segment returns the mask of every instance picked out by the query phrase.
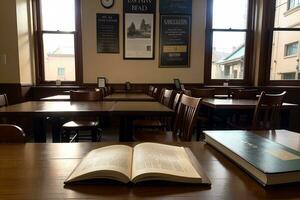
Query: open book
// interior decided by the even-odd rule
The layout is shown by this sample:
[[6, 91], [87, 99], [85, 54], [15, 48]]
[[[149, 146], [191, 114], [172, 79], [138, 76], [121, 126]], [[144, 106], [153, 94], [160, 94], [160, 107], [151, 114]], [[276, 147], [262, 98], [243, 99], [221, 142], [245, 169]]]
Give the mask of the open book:
[[135, 183], [143, 181], [156, 180], [191, 183], [195, 183], [210, 184], [210, 183], [206, 176], [201, 172], [199, 164], [189, 149], [181, 147], [152, 143], [142, 143], [133, 147], [122, 145], [114, 145], [96, 149], [88, 153], [77, 166], [65, 181], [65, 184], [80, 181], [96, 179], [110, 179], [126, 183], [131, 182]]

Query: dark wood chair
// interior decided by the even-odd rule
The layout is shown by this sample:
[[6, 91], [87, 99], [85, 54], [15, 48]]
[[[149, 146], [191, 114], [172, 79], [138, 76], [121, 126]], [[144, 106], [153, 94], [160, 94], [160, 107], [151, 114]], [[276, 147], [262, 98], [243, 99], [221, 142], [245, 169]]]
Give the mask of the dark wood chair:
[[153, 98], [157, 99], [158, 97], [158, 88], [154, 88], [152, 95]]
[[[158, 128], [160, 129], [165, 128], [167, 127], [169, 123], [168, 124], [169, 119], [163, 118], [161, 119], [146, 119], [136, 120], [133, 122], [133, 126], [135, 130], [137, 129], [154, 128]], [[160, 102], [161, 103], [166, 106], [170, 108], [172, 108], [176, 94], [177, 93], [173, 90], [169, 90], [164, 88], [162, 89], [163, 93]]]
[[192, 89], [191, 90], [191, 95], [192, 97], [201, 98], [214, 98], [215, 93], [215, 89], [204, 89], [194, 88]]
[[25, 143], [25, 134], [23, 130], [19, 127], [14, 125], [6, 124], [0, 124], [0, 143]]
[[[63, 134], [63, 141], [73, 142], [74, 141], [78, 142], [79, 140], [83, 139], [87, 139], [91, 140], [95, 142], [100, 140], [101, 135], [99, 134], [101, 131], [97, 117], [77, 117], [73, 120], [65, 123], [62, 127], [64, 133]], [[99, 90], [101, 91], [71, 91], [70, 94], [71, 102], [74, 101], [99, 101], [103, 99], [103, 90]], [[92, 135], [85, 136], [87, 135], [80, 135], [79, 131], [90, 131]], [[72, 135], [71, 137], [72, 133], [74, 133], [73, 136]]]
[[135, 140], [139, 141], [154, 142], [166, 142], [187, 141], [192, 141], [192, 136], [194, 132], [195, 124], [199, 107], [200, 105], [201, 99], [199, 98], [190, 97], [186, 95], [182, 95], [178, 108], [175, 119], [173, 131], [145, 131], [135, 132], [134, 135]]
[[0, 94], [0, 107], [3, 107], [8, 105], [8, 99], [6, 94], [2, 94], [1, 96]]
[[192, 96], [191, 90], [183, 89], [182, 91], [184, 92], [182, 93], [188, 96]]
[[264, 92], [261, 93], [260, 97], [256, 106], [253, 118], [252, 127], [250, 128], [254, 130], [259, 129], [264, 129], [268, 130], [270, 129], [275, 130], [276, 128], [276, 122], [278, 122], [278, 119], [283, 102], [284, 97], [286, 93], [286, 91], [282, 92], [284, 93], [278, 94], [267, 94]]
[[150, 96], [153, 96], [153, 94], [155, 87], [151, 85], [150, 84], [148, 91], [148, 93], [146, 93]]

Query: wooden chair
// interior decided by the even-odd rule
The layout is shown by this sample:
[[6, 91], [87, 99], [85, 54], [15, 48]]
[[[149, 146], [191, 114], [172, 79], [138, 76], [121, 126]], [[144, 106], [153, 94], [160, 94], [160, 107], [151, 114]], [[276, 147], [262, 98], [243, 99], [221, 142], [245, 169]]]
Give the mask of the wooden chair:
[[157, 99], [158, 97], [158, 88], [154, 88], [152, 95], [153, 98]]
[[[133, 123], [134, 129], [149, 128], [160, 128], [160, 129], [164, 128], [168, 126], [168, 119], [164, 118], [162, 119], [149, 119], [135, 120]], [[172, 108], [174, 101], [176, 93], [174, 90], [169, 90], [164, 88], [162, 89], [163, 93], [160, 102], [161, 103], [166, 106], [170, 108]]]
[[188, 96], [192, 96], [191, 91], [192, 90], [188, 90], [184, 89], [182, 91], [184, 92], [182, 93]]
[[0, 124], [0, 143], [25, 143], [25, 134], [23, 130], [19, 127], [14, 125], [4, 124]]
[[[63, 124], [62, 128], [64, 132], [63, 137], [64, 135], [64, 139], [66, 139], [70, 141], [71, 142], [76, 141], [76, 142], [80, 139], [84, 139], [87, 137], [81, 137], [81, 135], [79, 135], [79, 131], [91, 131], [91, 135], [90, 139], [94, 142], [95, 142], [101, 139], [98, 133], [102, 130], [99, 127], [99, 123], [97, 118], [95, 117], [88, 118], [86, 117], [77, 117], [72, 121], [66, 122], [68, 123]], [[99, 101], [103, 99], [103, 90], [99, 90], [101, 91], [71, 91], [70, 94], [71, 101]], [[71, 139], [70, 138], [71, 133], [75, 133]]]
[[155, 87], [151, 85], [150, 84], [148, 91], [148, 93], [146, 93], [150, 96], [153, 96], [153, 94]]
[[200, 105], [201, 99], [199, 98], [190, 97], [186, 95], [182, 95], [176, 115], [174, 125], [173, 131], [156, 131], [158, 132], [148, 131], [138, 132], [134, 133], [134, 137], [137, 141], [158, 142], [164, 142], [187, 141], [191, 141], [195, 126], [198, 110]]
[[8, 99], [6, 94], [2, 94], [1, 96], [0, 94], [0, 107], [3, 107], [8, 105]]
[[256, 106], [253, 118], [252, 127], [253, 130], [260, 129], [268, 129], [266, 130], [272, 129], [272, 130], [276, 129], [276, 123], [278, 119], [283, 102], [284, 97], [286, 93], [286, 91], [282, 92], [284, 93], [278, 94], [267, 94], [264, 92], [261, 93], [260, 97]]
[[191, 95], [192, 97], [201, 98], [214, 98], [215, 93], [215, 89], [202, 89], [194, 88], [192, 89], [191, 90]]

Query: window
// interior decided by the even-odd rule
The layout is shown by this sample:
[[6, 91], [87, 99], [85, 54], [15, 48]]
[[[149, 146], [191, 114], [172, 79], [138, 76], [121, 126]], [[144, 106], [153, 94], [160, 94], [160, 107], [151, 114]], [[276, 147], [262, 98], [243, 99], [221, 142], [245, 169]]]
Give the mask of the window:
[[288, 14], [290, 15], [285, 15], [286, 9], [290, 7], [291, 3], [295, 4], [299, 1], [277, 0], [272, 1], [266, 1], [266, 7], [267, 5], [270, 11], [265, 14], [265, 24], [266, 24], [264, 32], [265, 32], [265, 43], [262, 44], [262, 48], [266, 49], [262, 51], [261, 58], [266, 61], [261, 60], [260, 66], [262, 70], [266, 69], [266, 73], [259, 73], [262, 74], [266, 74], [266, 77], [261, 79], [265, 82], [261, 84], [296, 85], [300, 84], [298, 76], [300, 72], [299, 67], [299, 53], [300, 29], [300, 9]]
[[288, 10], [295, 8], [299, 6], [300, 6], [300, 0], [288, 0]]
[[226, 81], [241, 83], [245, 83], [249, 81], [250, 77], [249, 69], [251, 60], [252, 43], [250, 35], [253, 29], [252, 16], [254, 6], [252, 5], [254, 1], [248, 0], [212, 0], [208, 2], [207, 16], [206, 39], [205, 68], [205, 83], [210, 84], [220, 84]]
[[298, 52], [298, 42], [293, 42], [295, 43], [286, 44], [285, 47], [285, 56], [297, 56]]
[[36, 17], [35, 21], [36, 25], [37, 55], [38, 66], [37, 73], [37, 83], [41, 84], [45, 83], [53, 84], [56, 80], [60, 80], [64, 83], [80, 83], [82, 74], [80, 68], [82, 67], [80, 62], [81, 62], [80, 42], [81, 36], [79, 24], [80, 20], [78, 12], [79, 12], [80, 8], [79, 0], [36, 0], [35, 9]]

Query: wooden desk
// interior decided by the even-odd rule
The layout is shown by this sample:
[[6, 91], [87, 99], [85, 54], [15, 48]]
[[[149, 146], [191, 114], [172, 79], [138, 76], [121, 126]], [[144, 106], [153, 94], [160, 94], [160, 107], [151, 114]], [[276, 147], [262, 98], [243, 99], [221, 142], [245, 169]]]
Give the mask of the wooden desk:
[[[19, 144], [14, 145], [4, 144], [0, 145], [0, 170], [6, 173], [0, 173], [0, 199], [97, 199], [177, 199], [191, 200], [198, 199], [226, 199], [231, 200], [244, 198], [248, 200], [255, 199], [300, 199], [299, 184], [293, 185], [286, 185], [265, 189], [236, 165], [217, 151], [208, 145], [198, 142], [192, 143], [178, 143], [178, 145], [189, 147], [195, 155], [202, 166], [205, 173], [210, 179], [212, 183], [212, 187], [205, 187], [197, 185], [174, 184], [163, 184], [158, 182], [138, 185], [110, 184], [103, 183], [99, 185], [82, 185], [64, 186], [63, 182], [85, 154], [93, 149], [112, 144], [113, 143], [88, 143], [66, 144]], [[276, 136], [277, 140], [281, 140], [281, 133], [272, 134]], [[133, 143], [122, 143], [124, 144], [133, 145]], [[292, 136], [299, 140], [299, 136]]]
[[[155, 98], [152, 97], [148, 95], [140, 93], [139, 94], [123, 93], [117, 93], [106, 96], [103, 100], [106, 101], [156, 101]], [[54, 96], [52, 96], [39, 99], [42, 101], [70, 101], [70, 95], [56, 95]]]
[[56, 95], [54, 96], [52, 96], [39, 99], [42, 101], [70, 101], [70, 95]]
[[52, 132], [53, 142], [60, 142], [60, 134], [59, 136], [60, 128], [59, 117], [66, 117], [84, 115], [92, 116], [93, 115], [116, 115], [121, 116], [120, 139], [122, 141], [126, 141], [130, 140], [132, 132], [131, 122], [131, 118], [126, 116], [170, 116], [174, 115], [174, 111], [158, 102], [128, 102], [124, 101], [116, 102], [118, 101], [96, 102], [78, 102], [56, 101], [31, 101], [9, 106], [0, 108], [0, 116], [14, 116], [33, 117], [33, 130], [36, 143], [37, 142], [45, 142], [46, 138], [45, 121], [46, 117], [53, 117]]
[[[216, 109], [254, 109], [256, 105], [258, 100], [239, 99], [226, 99], [210, 98], [206, 98], [202, 100], [203, 105]], [[285, 103], [283, 103], [282, 108], [293, 108], [298, 106], [297, 104]]]
[[104, 101], [156, 101], [155, 98], [152, 97], [146, 94], [140, 93], [116, 93], [109, 95], [105, 97], [104, 96]]

